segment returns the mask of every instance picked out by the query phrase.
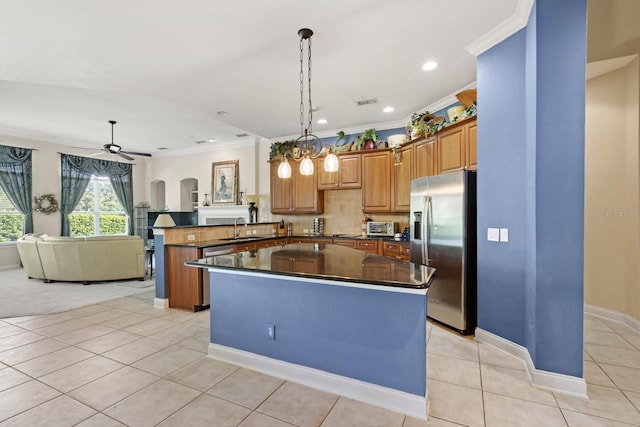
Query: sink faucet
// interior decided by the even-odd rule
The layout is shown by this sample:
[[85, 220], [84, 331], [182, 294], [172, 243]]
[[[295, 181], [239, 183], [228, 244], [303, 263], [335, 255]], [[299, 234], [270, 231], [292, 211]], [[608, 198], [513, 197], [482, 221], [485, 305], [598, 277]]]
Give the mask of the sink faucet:
[[[242, 217], [236, 217], [234, 221], [234, 238], [238, 238], [239, 237], [239, 233], [237, 230], [238, 219], [239, 220], [244, 220], [244, 218]], [[246, 224], [245, 225], [246, 227]]]

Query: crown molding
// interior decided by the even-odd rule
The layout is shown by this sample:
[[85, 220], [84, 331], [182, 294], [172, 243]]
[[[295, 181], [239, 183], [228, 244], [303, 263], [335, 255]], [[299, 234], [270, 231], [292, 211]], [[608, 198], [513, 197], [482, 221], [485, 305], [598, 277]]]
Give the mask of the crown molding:
[[514, 14], [509, 18], [498, 25], [481, 37], [467, 46], [466, 50], [476, 57], [507, 38], [527, 25], [535, 0], [518, 0]]
[[436, 112], [455, 103], [459, 101], [456, 96], [459, 92], [469, 89], [473, 89], [477, 87], [477, 83], [478, 82], [474, 81], [459, 89], [454, 93], [452, 93], [429, 105], [423, 109], [425, 111]]

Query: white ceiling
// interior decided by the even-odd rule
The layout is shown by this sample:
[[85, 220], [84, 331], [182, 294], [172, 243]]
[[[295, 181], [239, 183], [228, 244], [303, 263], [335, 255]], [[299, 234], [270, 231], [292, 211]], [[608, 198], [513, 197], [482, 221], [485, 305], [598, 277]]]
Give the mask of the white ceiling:
[[[327, 125], [314, 124], [313, 131], [318, 134], [375, 123], [404, 121], [413, 113], [459, 90], [476, 79], [476, 59], [466, 48], [511, 19], [529, 0], [461, 0], [456, 2], [428, 0], [245, 0], [241, 1], [203, 0], [117, 0], [103, 1], [71, 0], [3, 0], [0, 4], [0, 133], [69, 145], [98, 148], [111, 140], [109, 120], [116, 120], [115, 142], [127, 150], [159, 154], [158, 147], [167, 147], [174, 154], [197, 147], [195, 140], [217, 139], [206, 147], [298, 134], [299, 130], [299, 27], [312, 28], [312, 97], [315, 108], [314, 119], [325, 117]], [[431, 58], [441, 64], [434, 72], [421, 71], [422, 64]], [[378, 103], [357, 108], [357, 100], [377, 97]], [[391, 115], [381, 112], [387, 104], [396, 107]], [[242, 139], [235, 136], [243, 132], [251, 135]], [[224, 117], [217, 114], [220, 110], [230, 113]]]

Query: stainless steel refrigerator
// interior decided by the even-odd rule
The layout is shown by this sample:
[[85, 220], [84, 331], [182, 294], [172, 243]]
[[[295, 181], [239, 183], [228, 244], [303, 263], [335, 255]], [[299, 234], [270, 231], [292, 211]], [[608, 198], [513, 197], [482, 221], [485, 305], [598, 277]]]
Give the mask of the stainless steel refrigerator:
[[476, 173], [472, 171], [458, 171], [435, 176], [418, 178], [411, 181], [410, 232], [411, 262], [428, 265], [436, 269], [435, 277], [428, 291], [427, 316], [464, 334], [473, 334], [476, 326], [477, 308], [476, 273], [477, 269], [476, 184]]

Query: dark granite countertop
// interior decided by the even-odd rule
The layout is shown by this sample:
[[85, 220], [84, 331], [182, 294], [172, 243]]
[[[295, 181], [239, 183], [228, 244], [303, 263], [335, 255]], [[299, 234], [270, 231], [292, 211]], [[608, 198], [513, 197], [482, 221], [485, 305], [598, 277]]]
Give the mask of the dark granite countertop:
[[366, 239], [371, 240], [394, 241], [400, 243], [409, 243], [399, 240], [397, 240], [392, 237], [369, 236], [340, 234], [338, 235], [315, 235], [303, 234], [288, 236], [278, 235], [241, 237], [236, 239], [231, 238], [207, 240], [203, 241], [197, 241], [185, 243], [175, 243], [165, 244], [165, 246], [172, 247], [184, 247], [203, 248], [227, 245], [233, 245], [241, 243], [266, 240], [271, 239], [283, 239], [288, 237], [304, 239], [309, 238], [316, 239], [320, 238], [331, 239]]
[[304, 243], [279, 246], [251, 251], [219, 255], [187, 262], [186, 265], [204, 268], [213, 267], [231, 271], [250, 271], [269, 274], [332, 280], [405, 288], [424, 289], [429, 286], [435, 272], [435, 268], [367, 253], [359, 250], [331, 244], [308, 244]]

